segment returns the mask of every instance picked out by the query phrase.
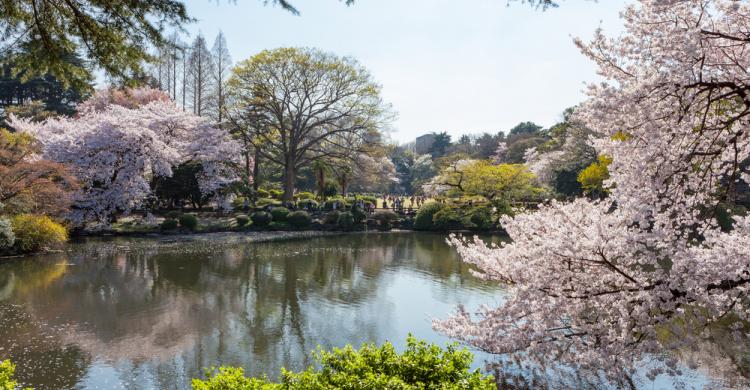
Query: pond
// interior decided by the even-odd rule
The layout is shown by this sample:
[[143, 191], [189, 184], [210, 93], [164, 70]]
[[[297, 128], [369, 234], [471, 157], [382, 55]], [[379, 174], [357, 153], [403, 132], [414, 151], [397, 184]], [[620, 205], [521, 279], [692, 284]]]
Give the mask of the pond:
[[[445, 235], [409, 232], [339, 235], [250, 244], [241, 234], [219, 234], [157, 238], [124, 238], [94, 239], [72, 245], [65, 253], [37, 256], [0, 264], [0, 358], [11, 358], [17, 365], [17, 376], [25, 384], [41, 389], [189, 389], [190, 378], [202, 376], [205, 368], [217, 365], [242, 366], [249, 375], [266, 375], [274, 380], [282, 367], [299, 371], [313, 363], [310, 353], [319, 345], [327, 348], [390, 340], [400, 349], [409, 333], [440, 345], [450, 341], [431, 330], [431, 319], [445, 317], [460, 303], [473, 310], [482, 304], [498, 304], [506, 294], [503, 287], [472, 277], [469, 268], [444, 241]], [[691, 388], [706, 385], [707, 370], [687, 370], [683, 381]], [[669, 378], [661, 378], [646, 388], [672, 388]], [[481, 368], [491, 356], [475, 353], [475, 367]], [[715, 347], [707, 356], [722, 355]]]

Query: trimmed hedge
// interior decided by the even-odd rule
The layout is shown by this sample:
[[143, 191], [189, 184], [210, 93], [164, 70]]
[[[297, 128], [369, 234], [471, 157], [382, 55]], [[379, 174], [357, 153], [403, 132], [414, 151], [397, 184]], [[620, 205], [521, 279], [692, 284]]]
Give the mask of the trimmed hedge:
[[414, 227], [417, 230], [434, 230], [433, 218], [435, 214], [449, 206], [439, 203], [434, 202], [423, 205], [418, 211], [415, 218]]
[[277, 222], [281, 222], [286, 220], [287, 216], [290, 212], [290, 210], [284, 207], [273, 207], [270, 212], [274, 221]]
[[196, 216], [191, 214], [184, 214], [179, 217], [178, 222], [179, 220], [179, 225], [190, 230], [194, 230], [197, 228], [198, 224], [198, 220]]
[[337, 224], [339, 219], [340, 213], [339, 211], [332, 211], [325, 214], [323, 222], [326, 224]]
[[347, 211], [339, 214], [338, 221], [337, 223], [339, 227], [343, 229], [344, 230], [350, 230], [353, 228], [354, 224], [354, 218], [352, 213]]
[[312, 223], [312, 219], [310, 214], [305, 211], [296, 211], [289, 213], [286, 217], [287, 222], [293, 227], [302, 228], [308, 227]]
[[164, 231], [169, 230], [173, 230], [177, 229], [178, 225], [178, 221], [175, 219], [166, 219], [160, 224], [160, 229]]
[[251, 215], [251, 219], [254, 225], [263, 227], [267, 226], [271, 223], [272, 219], [272, 215], [267, 212], [263, 211], [258, 211], [260, 212], [256, 212]]
[[246, 215], [239, 215], [235, 217], [238, 226], [241, 227], [248, 225], [250, 222], [250, 218]]

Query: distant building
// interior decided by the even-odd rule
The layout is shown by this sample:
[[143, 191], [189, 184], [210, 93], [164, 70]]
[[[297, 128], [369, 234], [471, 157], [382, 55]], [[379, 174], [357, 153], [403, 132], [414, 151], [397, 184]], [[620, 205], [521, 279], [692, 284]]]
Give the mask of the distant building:
[[417, 137], [415, 143], [415, 152], [418, 154], [426, 154], [430, 152], [436, 136], [434, 133], [430, 133]]

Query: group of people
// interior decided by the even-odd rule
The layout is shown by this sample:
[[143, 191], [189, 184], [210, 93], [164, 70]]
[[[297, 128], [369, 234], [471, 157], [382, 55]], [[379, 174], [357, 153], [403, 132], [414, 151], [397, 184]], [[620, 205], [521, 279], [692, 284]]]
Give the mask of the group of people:
[[[404, 196], [392, 195], [383, 195], [383, 209], [391, 209], [395, 211], [411, 213], [414, 209], [420, 208], [425, 202], [425, 198], [422, 196], [417, 196], [413, 195], [408, 198]], [[408, 207], [407, 207], [406, 203], [407, 199], [409, 200]]]

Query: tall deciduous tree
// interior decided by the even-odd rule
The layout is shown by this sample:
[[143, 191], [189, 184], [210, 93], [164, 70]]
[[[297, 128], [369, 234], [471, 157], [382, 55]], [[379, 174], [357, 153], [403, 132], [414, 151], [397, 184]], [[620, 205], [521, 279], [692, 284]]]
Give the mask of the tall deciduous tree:
[[212, 96], [215, 68], [212, 55], [208, 48], [204, 37], [200, 33], [193, 42], [190, 48], [188, 59], [188, 89], [192, 103], [192, 107], [193, 113], [199, 116], [206, 115], [212, 100]]
[[231, 101], [229, 116], [234, 126], [252, 134], [251, 140], [255, 143], [257, 151], [266, 159], [284, 167], [284, 200], [291, 200], [295, 189], [298, 169], [316, 160], [351, 156], [353, 152], [362, 147], [371, 135], [380, 128], [386, 118], [387, 109], [380, 96], [380, 87], [372, 81], [370, 74], [352, 58], [340, 57], [314, 49], [291, 48], [264, 51], [237, 66], [229, 82]]
[[226, 109], [226, 84], [230, 73], [232, 62], [231, 58], [223, 32], [220, 31], [216, 38], [211, 50], [214, 69], [212, 77], [212, 97], [210, 106], [211, 116], [216, 123], [221, 124], [224, 119], [224, 112]]
[[[607, 82], [590, 86], [590, 99], [577, 112], [577, 116], [600, 137], [595, 143], [598, 153], [613, 157], [609, 169], [610, 196], [604, 200], [578, 199], [569, 203], [553, 202], [535, 211], [500, 221], [513, 240], [497, 248], [479, 242], [469, 243], [457, 238], [451, 239], [463, 258], [482, 269], [484, 278], [508, 283], [512, 295], [497, 307], [483, 309], [475, 316], [463, 310], [452, 318], [435, 324], [439, 330], [488, 352], [511, 355], [544, 363], [560, 363], [580, 376], [605, 374], [623, 386], [635, 387], [629, 374], [645, 360], [649, 378], [661, 373], [677, 374], [680, 366], [671, 352], [680, 348], [697, 348], [703, 341], [710, 340], [715, 329], [728, 329], [737, 344], [749, 343], [747, 296], [750, 286], [750, 216], [734, 216], [731, 231], [722, 231], [713, 215], [730, 189], [727, 183], [750, 182], [750, 173], [741, 162], [750, 158], [750, 44], [750, 3], [728, 0], [640, 1], [622, 11], [626, 31], [618, 38], [608, 39], [599, 30], [590, 44], [578, 43], [585, 55], [595, 61]], [[748, 386], [747, 379], [734, 378], [739, 389]], [[738, 355], [729, 364], [742, 360]]]

